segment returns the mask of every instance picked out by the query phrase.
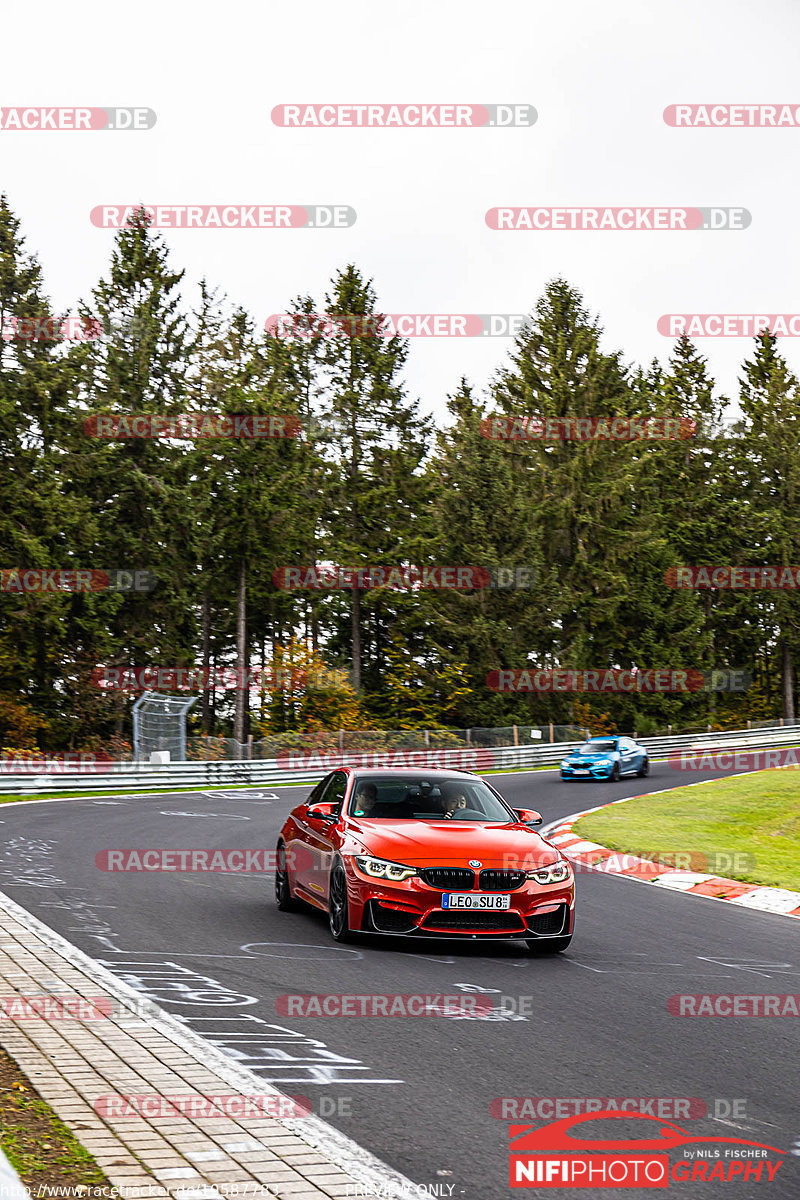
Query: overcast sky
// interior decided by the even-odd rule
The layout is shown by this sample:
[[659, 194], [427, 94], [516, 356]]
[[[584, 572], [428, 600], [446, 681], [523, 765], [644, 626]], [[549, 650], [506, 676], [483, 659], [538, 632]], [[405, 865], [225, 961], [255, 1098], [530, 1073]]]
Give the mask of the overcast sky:
[[[174, 267], [187, 267], [187, 296], [203, 273], [261, 322], [303, 291], [320, 297], [332, 273], [351, 260], [372, 278], [387, 312], [529, 312], [548, 279], [560, 274], [580, 288], [605, 327], [607, 349], [621, 347], [629, 360], [667, 359], [671, 343], [655, 329], [659, 315], [672, 312], [800, 312], [797, 272], [800, 128], [675, 129], [664, 124], [663, 109], [671, 103], [782, 103], [800, 107], [800, 8], [790, 0], [710, 0], [513, 2], [493, 6], [468, 0], [408, 0], [402, 5], [303, 3], [276, 5], [231, 0], [220, 6], [160, 3], [66, 5], [45, 0], [31, 9], [15, 4], [4, 11], [2, 106], [136, 105], [156, 110], [156, 128], [140, 132], [0, 132], [1, 184], [45, 270], [46, 285], [58, 309], [72, 309], [106, 270], [114, 233], [91, 225], [91, 208], [110, 203], [273, 204], [336, 203], [355, 207], [357, 223], [343, 230], [166, 230]], [[497, 205], [741, 205], [753, 215], [749, 229], [729, 232], [496, 232], [486, 227], [484, 212]], [[280, 103], [528, 103], [539, 113], [532, 129], [291, 129], [273, 126], [270, 110]], [[413, 339], [407, 378], [426, 409], [437, 413], [463, 373], [481, 390], [509, 351], [507, 338]], [[723, 392], [735, 393], [738, 363], [753, 345], [749, 338], [700, 340]], [[788, 360], [800, 373], [800, 338], [782, 342]]]

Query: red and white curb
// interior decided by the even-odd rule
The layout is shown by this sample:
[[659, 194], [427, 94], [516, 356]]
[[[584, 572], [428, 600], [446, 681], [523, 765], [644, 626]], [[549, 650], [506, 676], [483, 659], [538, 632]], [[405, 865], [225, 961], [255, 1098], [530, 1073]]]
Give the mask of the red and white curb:
[[[572, 861], [584, 869], [629, 878], [694, 895], [726, 901], [747, 908], [800, 918], [800, 892], [779, 888], [759, 886], [715, 875], [677, 869], [661, 863], [611, 849], [581, 837], [573, 831], [574, 824], [583, 816], [645, 796], [635, 796], [621, 799], [572, 814], [549, 824], [542, 829], [542, 835]], [[653, 796], [676, 790], [672, 788], [644, 794]]]

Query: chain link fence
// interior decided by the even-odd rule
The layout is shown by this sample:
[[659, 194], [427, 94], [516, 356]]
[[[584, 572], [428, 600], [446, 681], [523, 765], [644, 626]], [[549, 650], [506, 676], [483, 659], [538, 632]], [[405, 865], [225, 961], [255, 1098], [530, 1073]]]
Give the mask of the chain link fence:
[[187, 738], [187, 758], [194, 761], [257, 760], [272, 760], [282, 753], [293, 751], [335, 753], [462, 748], [519, 747], [577, 741], [589, 732], [576, 726], [546, 725], [537, 727], [517, 726], [490, 728], [411, 730], [348, 730], [277, 734], [260, 739], [241, 743], [232, 738], [194, 736]]

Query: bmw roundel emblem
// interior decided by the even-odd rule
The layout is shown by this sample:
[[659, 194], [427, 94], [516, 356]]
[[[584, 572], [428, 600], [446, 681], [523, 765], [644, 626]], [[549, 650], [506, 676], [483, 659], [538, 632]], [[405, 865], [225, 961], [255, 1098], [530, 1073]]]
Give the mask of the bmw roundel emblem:
[[474, 868], [478, 868], [482, 866], [482, 861], [474, 859], [469, 861], [469, 866]]

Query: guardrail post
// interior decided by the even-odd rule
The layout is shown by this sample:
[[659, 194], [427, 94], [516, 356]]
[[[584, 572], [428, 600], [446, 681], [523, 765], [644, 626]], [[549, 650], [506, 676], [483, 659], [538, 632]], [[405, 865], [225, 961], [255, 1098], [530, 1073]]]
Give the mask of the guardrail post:
[[518, 727], [515, 723], [512, 728], [513, 728], [513, 742], [514, 746], [518, 746], [519, 744], [518, 731]]
[[549, 724], [549, 740], [552, 745], [554, 741], [554, 731], [553, 724], [551, 721]]

